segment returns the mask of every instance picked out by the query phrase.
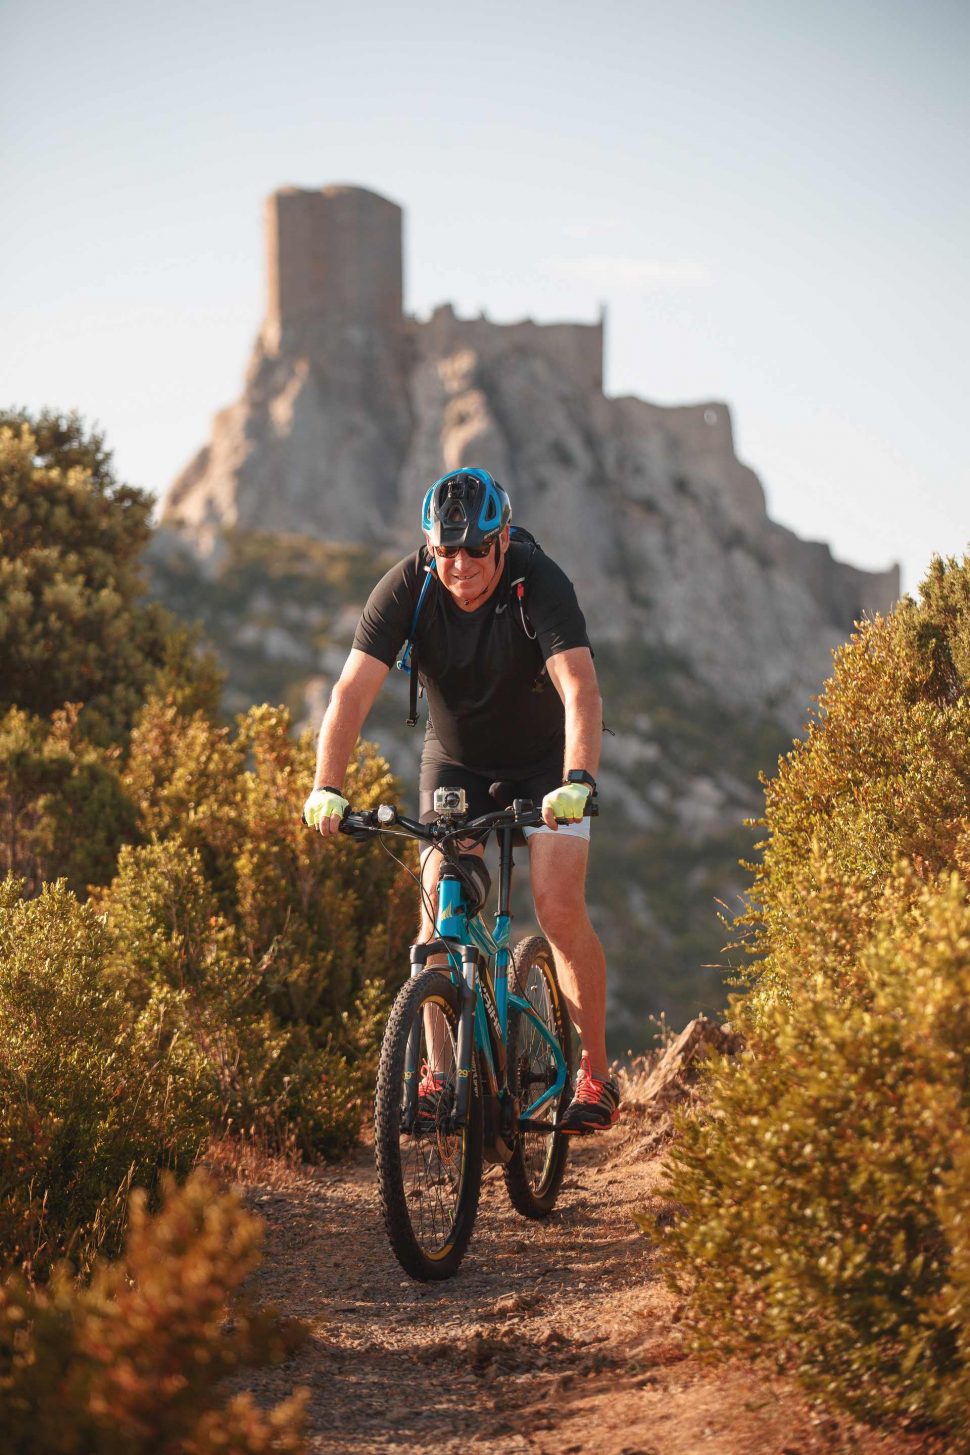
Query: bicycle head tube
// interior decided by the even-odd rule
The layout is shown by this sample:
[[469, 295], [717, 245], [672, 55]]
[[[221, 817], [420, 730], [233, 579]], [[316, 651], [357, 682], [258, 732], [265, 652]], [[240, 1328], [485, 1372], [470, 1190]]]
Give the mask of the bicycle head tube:
[[445, 865], [438, 882], [438, 898], [436, 932], [440, 937], [468, 940], [468, 922], [462, 882], [456, 873]]

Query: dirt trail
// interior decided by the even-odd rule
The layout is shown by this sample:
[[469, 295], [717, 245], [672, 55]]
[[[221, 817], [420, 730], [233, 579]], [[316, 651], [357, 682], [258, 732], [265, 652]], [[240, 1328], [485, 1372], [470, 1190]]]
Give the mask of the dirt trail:
[[251, 1386], [261, 1400], [279, 1400], [298, 1383], [310, 1387], [311, 1451], [370, 1455], [422, 1450], [451, 1455], [518, 1455], [843, 1455], [926, 1455], [943, 1447], [923, 1439], [877, 1433], [818, 1411], [791, 1385], [741, 1363], [703, 1364], [685, 1352], [678, 1326], [678, 1301], [663, 1283], [657, 1253], [633, 1223], [632, 1212], [658, 1213], [661, 1161], [640, 1151], [643, 1130], [629, 1119], [607, 1137], [586, 1140], [575, 1147], [557, 1210], [545, 1224], [529, 1223], [511, 1209], [499, 1170], [487, 1171], [476, 1233], [460, 1274], [446, 1284], [418, 1285], [404, 1275], [390, 1253], [381, 1222], [370, 1146], [340, 1166], [286, 1175], [280, 1186], [252, 1186], [246, 1199], [267, 1222], [266, 1259], [254, 1292], [312, 1325], [313, 1341], [285, 1367], [259, 1377]]

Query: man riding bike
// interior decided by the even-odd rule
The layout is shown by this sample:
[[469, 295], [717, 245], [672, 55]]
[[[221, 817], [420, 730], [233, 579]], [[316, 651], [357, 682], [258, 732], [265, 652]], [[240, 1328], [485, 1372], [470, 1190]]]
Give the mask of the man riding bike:
[[[507, 493], [485, 469], [466, 467], [444, 475], [427, 491], [421, 516], [426, 545], [391, 568], [371, 593], [358, 625], [352, 649], [333, 691], [320, 731], [314, 788], [305, 806], [305, 819], [327, 839], [336, 834], [348, 805], [341, 788], [353, 748], [384, 679], [409, 637], [430, 709], [420, 771], [420, 818], [431, 819], [436, 787], [464, 788], [472, 817], [494, 809], [487, 790], [496, 781], [510, 785], [515, 796], [541, 802], [544, 826], [525, 829], [537, 919], [553, 950], [560, 987], [584, 1048], [574, 1096], [559, 1125], [563, 1133], [580, 1134], [607, 1129], [617, 1120], [618, 1084], [609, 1078], [605, 1038], [605, 954], [588, 916], [584, 895], [591, 821], [583, 815], [587, 798], [595, 790], [602, 728], [602, 705], [584, 619], [569, 578], [534, 542], [510, 540], [511, 507]], [[422, 884], [435, 885], [441, 856], [430, 849], [422, 857]], [[430, 939], [435, 929], [422, 896], [421, 938]], [[421, 1090], [436, 1096], [441, 1074], [429, 1070]], [[428, 571], [433, 575], [415, 622], [415, 607]]]

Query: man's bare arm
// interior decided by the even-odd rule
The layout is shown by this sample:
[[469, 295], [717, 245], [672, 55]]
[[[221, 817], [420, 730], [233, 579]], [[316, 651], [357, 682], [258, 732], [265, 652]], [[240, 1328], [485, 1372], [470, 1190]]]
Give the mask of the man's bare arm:
[[546, 663], [546, 669], [565, 707], [565, 743], [564, 772], [583, 768], [595, 777], [599, 764], [602, 734], [602, 702], [591, 652], [586, 647], [569, 649], [550, 657]]
[[328, 786], [340, 789], [357, 739], [389, 669], [382, 661], [356, 649], [352, 649], [332, 692], [319, 734], [314, 788]]

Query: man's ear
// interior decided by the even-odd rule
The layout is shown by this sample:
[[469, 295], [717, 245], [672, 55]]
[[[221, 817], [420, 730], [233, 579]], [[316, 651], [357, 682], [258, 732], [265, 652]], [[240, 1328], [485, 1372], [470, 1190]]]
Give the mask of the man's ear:
[[503, 557], [509, 546], [510, 540], [510, 525], [505, 525], [501, 530], [499, 539], [501, 546], [501, 550]]

